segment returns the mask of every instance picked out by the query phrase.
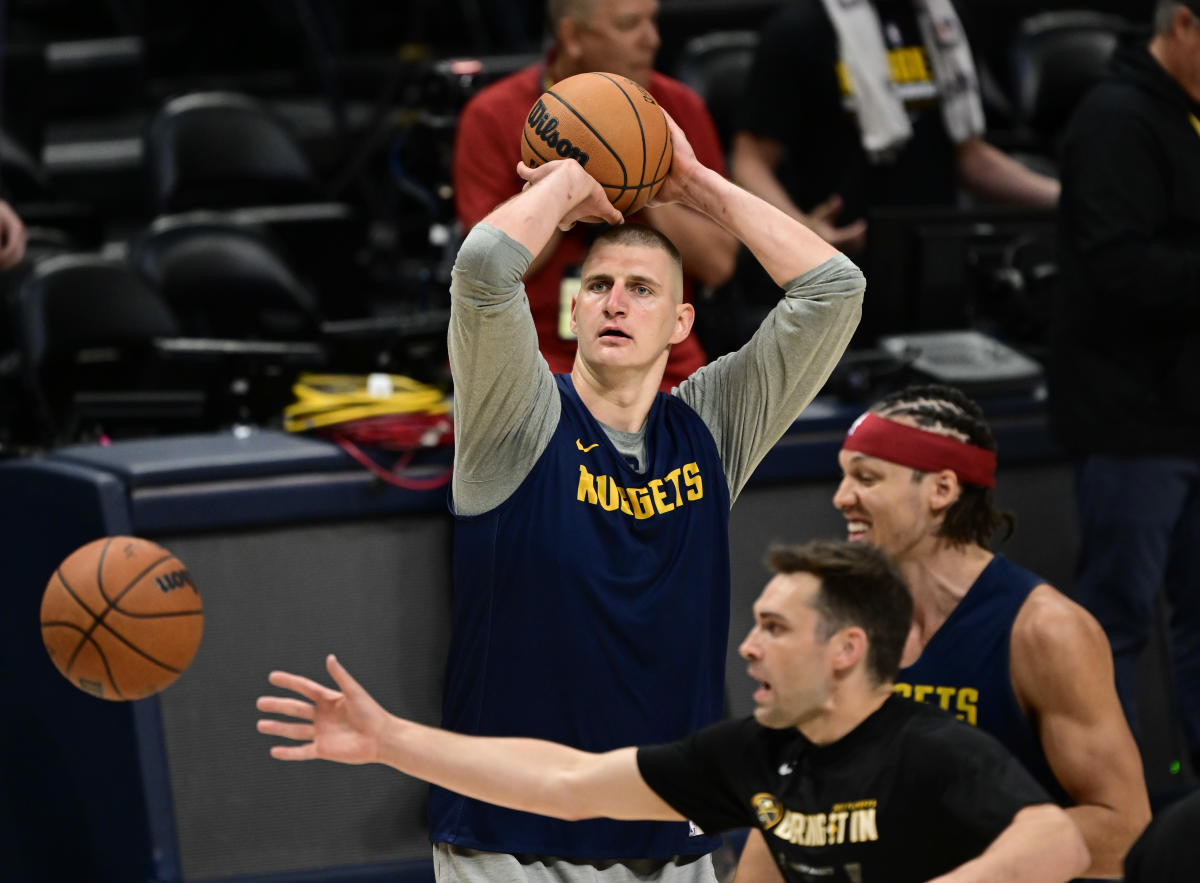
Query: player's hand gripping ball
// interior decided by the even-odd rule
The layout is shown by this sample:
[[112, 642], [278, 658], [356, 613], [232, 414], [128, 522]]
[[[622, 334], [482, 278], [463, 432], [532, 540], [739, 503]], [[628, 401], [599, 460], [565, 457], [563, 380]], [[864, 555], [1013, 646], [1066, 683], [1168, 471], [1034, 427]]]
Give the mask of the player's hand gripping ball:
[[40, 616], [43, 641], [54, 665], [76, 687], [105, 700], [129, 700], [143, 698], [166, 688], [180, 676], [196, 655], [203, 629], [203, 604], [186, 566], [168, 550], [144, 539], [116, 535], [88, 543], [70, 554], [53, 573], [43, 595]]
[[636, 82], [615, 74], [589, 71], [557, 82], [531, 108], [521, 135], [521, 157], [530, 168], [558, 159], [576, 159], [603, 188], [613, 206], [626, 217], [637, 211], [655, 196], [669, 172], [673, 155], [672, 145], [664, 113], [653, 97]]

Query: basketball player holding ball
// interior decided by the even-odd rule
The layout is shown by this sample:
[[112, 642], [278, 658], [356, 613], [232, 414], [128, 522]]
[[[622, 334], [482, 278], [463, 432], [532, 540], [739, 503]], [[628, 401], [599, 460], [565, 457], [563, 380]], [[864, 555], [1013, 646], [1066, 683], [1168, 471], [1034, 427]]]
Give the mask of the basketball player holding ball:
[[[528, 186], [470, 230], [458, 255], [452, 278], [449, 354], [455, 385], [456, 450], [451, 498], [455, 522], [453, 628], [445, 685], [443, 726], [472, 735], [536, 737], [592, 751], [673, 740], [721, 718], [730, 599], [728, 510], [755, 467], [824, 384], [857, 326], [865, 283], [859, 268], [808, 229], [699, 162], [682, 131], [667, 117], [675, 156], [653, 204], [681, 206], [710, 220], [744, 243], [785, 294], [744, 348], [698, 370], [670, 394], [659, 391], [669, 352], [690, 334], [694, 308], [682, 300], [683, 267], [674, 244], [648, 225], [624, 224], [597, 181], [573, 158], [517, 169]], [[565, 822], [497, 807], [434, 787], [429, 805], [438, 880], [714, 880], [709, 852], [718, 844], [686, 823], [596, 820]], [[556, 233], [592, 216], [614, 225], [600, 233], [582, 264], [582, 281], [571, 302], [570, 322], [580, 341], [570, 373], [554, 375], [541, 357], [521, 277]]]

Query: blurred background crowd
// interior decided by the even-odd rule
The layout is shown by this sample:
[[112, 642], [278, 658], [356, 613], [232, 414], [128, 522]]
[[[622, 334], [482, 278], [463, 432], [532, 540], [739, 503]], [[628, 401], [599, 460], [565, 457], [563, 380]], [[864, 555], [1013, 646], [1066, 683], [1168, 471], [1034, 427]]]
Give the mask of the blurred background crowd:
[[[11, 455], [72, 441], [162, 434], [245, 423], [275, 425], [298, 370], [392, 371], [443, 384], [448, 270], [470, 212], [456, 190], [454, 144], [461, 111], [477, 91], [546, 58], [551, 39], [542, 0], [410, 0], [403, 2], [304, 0], [105, 0], [7, 0], [4, 9], [0, 192], [16, 214], [4, 217], [0, 326], [0, 452]], [[865, 397], [898, 363], [875, 346], [878, 335], [934, 329], [983, 328], [1036, 357], [1045, 345], [1050, 291], [1059, 275], [1052, 193], [990, 193], [934, 155], [901, 174], [905, 187], [848, 192], [819, 156], [776, 165], [793, 205], [855, 255], [871, 281], [870, 309], [831, 390]], [[1119, 41], [1149, 34], [1152, 0], [959, 0], [957, 10], [974, 56], [989, 145], [1050, 182], [1064, 123]], [[648, 49], [656, 70], [683, 81], [706, 102], [730, 174], [759, 193], [765, 155], [778, 161], [786, 137], [759, 124], [774, 104], [806, 140], [839, 149], [840, 123], [794, 118], [797, 101], [825, 107], [817, 86], [779, 83], [777, 70], [752, 71], [762, 33], [777, 34], [796, 12], [786, 0], [660, 0]], [[694, 365], [739, 346], [774, 300], [748, 261], [698, 277], [694, 296], [700, 304]], [[919, 124], [911, 153], [927, 153]], [[828, 22], [816, 37], [832, 53]], [[752, 75], [778, 88], [749, 90]], [[822, 50], [796, 49], [798, 63]]]

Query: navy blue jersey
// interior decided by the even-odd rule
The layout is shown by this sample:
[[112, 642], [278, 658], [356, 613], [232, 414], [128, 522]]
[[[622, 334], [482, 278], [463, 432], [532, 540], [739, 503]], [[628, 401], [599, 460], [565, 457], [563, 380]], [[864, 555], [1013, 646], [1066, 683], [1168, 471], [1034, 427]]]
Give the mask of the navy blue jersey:
[[898, 673], [894, 689], [902, 695], [942, 707], [963, 720], [990, 733], [1006, 746], [1059, 803], [1067, 805], [1071, 802], [1050, 769], [1034, 726], [1021, 709], [1012, 686], [1010, 667], [1010, 643], [1012, 627], [1019, 610], [1033, 589], [1046, 581], [996, 554], [959, 604], [926, 645], [918, 661]]
[[[730, 592], [728, 537], [729, 492], [714, 438], [698, 414], [678, 398], [660, 392], [646, 419], [646, 471], [640, 474], [620, 454], [577, 396], [568, 374], [556, 377], [563, 409], [555, 433], [531, 473], [508, 501], [483, 515], [455, 519], [453, 630], [445, 686], [443, 727], [467, 734], [538, 737], [592, 751], [675, 740], [719, 719], [722, 713]], [[431, 840], [480, 850], [577, 858], [665, 858], [711, 851], [719, 841], [689, 834], [689, 824], [592, 820], [569, 823], [497, 807], [434, 787], [430, 795]]]

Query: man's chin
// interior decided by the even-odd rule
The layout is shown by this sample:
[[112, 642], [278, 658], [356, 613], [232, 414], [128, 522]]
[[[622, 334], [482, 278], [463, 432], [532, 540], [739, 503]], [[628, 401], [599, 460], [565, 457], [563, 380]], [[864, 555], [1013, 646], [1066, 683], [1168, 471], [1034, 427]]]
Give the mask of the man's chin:
[[651, 76], [653, 72], [653, 64], [646, 66], [639, 66], [625, 69], [621, 74], [646, 89], [648, 89]]
[[784, 729], [792, 725], [789, 722], [783, 719], [776, 709], [760, 706], [754, 709], [753, 715], [758, 723], [764, 727], [772, 729]]

